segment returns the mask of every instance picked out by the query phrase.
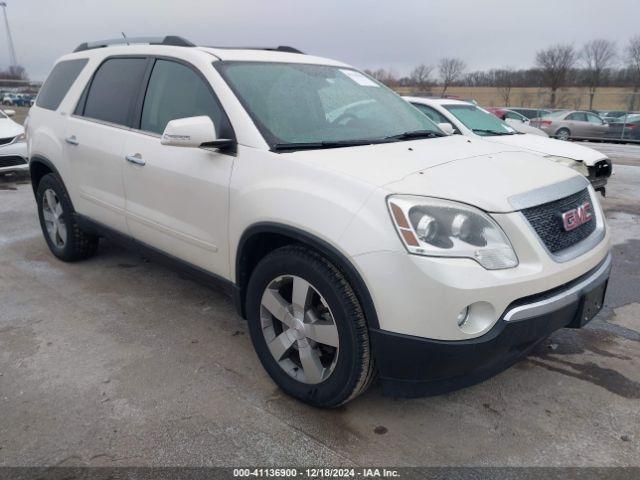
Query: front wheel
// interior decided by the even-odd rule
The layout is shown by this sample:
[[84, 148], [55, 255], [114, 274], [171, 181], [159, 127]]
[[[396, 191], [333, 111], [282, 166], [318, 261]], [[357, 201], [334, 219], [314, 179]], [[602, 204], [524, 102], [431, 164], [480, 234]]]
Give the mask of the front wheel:
[[556, 133], [556, 138], [560, 140], [567, 141], [570, 139], [571, 133], [568, 128], [560, 128]]
[[300, 246], [291, 246], [278, 249], [261, 260], [252, 274], [247, 290], [247, 310], [251, 337], [261, 363], [278, 386], [288, 394], [302, 401], [318, 407], [336, 407], [356, 397], [368, 387], [373, 377], [374, 367], [370, 349], [368, 330], [362, 309], [353, 290], [342, 273], [330, 262], [319, 254]]

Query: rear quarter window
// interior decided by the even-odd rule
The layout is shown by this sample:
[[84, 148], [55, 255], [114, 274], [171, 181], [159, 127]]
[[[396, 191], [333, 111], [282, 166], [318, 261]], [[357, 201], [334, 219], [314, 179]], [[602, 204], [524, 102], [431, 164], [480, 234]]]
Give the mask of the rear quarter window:
[[88, 59], [75, 59], [73, 60], [68, 60], [57, 63], [43, 85], [36, 99], [36, 106], [51, 110], [56, 110], [66, 95], [71, 86], [88, 62]]

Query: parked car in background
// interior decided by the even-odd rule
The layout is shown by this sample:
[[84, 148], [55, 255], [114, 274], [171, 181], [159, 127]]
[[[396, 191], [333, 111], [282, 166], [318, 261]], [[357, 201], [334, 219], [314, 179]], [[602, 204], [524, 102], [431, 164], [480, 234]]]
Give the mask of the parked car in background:
[[10, 172], [28, 169], [27, 152], [27, 147], [25, 139], [24, 128], [9, 117], [16, 113], [12, 110], [0, 110], [0, 174]]
[[541, 130], [530, 125], [530, 119], [516, 112], [505, 108], [487, 107], [486, 110], [493, 114], [518, 131], [522, 133], [527, 133], [547, 137], [549, 136]]
[[616, 121], [609, 124], [609, 130], [607, 136], [608, 139], [615, 140], [619, 140], [640, 141], [640, 114], [635, 114], [622, 117]]
[[530, 120], [529, 118], [506, 107], [485, 107], [486, 110], [495, 115], [499, 118], [503, 120], [513, 119], [521, 122], [522, 123], [529, 124]]
[[302, 54], [292, 48], [246, 49], [200, 47], [178, 37], [148, 40], [124, 39], [130, 46], [101, 42], [85, 43], [58, 61], [43, 86], [27, 122], [31, 177], [42, 234], [52, 254], [65, 262], [89, 258], [96, 253], [102, 235], [168, 261], [231, 293], [239, 315], [247, 319], [251, 340], [266, 371], [283, 391], [315, 406], [336, 407], [363, 393], [377, 375], [386, 394], [409, 396], [440, 393], [479, 382], [507, 368], [560, 328], [582, 328], [602, 308], [612, 261], [609, 230], [596, 194], [587, 180], [570, 169], [505, 145], [444, 134], [434, 123], [378, 81], [342, 62]]
[[598, 113], [600, 117], [604, 120], [609, 123], [621, 120], [629, 114], [630, 112], [625, 111], [621, 111], [602, 111]]
[[487, 111], [468, 102], [457, 101], [442, 99], [433, 99], [417, 97], [405, 97], [405, 99], [440, 125], [448, 123], [452, 128], [442, 127], [442, 128], [456, 133], [494, 143], [512, 146], [528, 151], [536, 153], [550, 160], [564, 164], [587, 177], [595, 188], [604, 195], [608, 179], [612, 172], [612, 163], [605, 155], [593, 149], [575, 144], [538, 136], [516, 132], [512, 127]]
[[508, 107], [512, 111], [518, 113], [530, 119], [543, 116], [551, 112], [551, 110], [545, 109], [530, 108], [518, 107]]
[[596, 114], [588, 111], [570, 110], [564, 110], [549, 113], [540, 118], [535, 118], [531, 120], [531, 125], [541, 129], [550, 136], [565, 141], [571, 139], [590, 139], [601, 140], [608, 135], [609, 124]]
[[12, 93], [8, 93], [3, 96], [2, 101], [2, 106], [17, 106], [22, 107], [27, 106], [27, 107], [31, 105], [31, 97], [22, 94]]

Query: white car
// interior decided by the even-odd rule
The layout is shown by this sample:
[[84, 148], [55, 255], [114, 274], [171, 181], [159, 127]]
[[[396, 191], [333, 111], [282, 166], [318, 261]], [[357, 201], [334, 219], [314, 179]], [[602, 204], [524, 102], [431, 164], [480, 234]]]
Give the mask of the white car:
[[603, 154], [593, 149], [572, 143], [557, 140], [536, 135], [527, 134], [523, 129], [524, 124], [519, 128], [506, 123], [489, 112], [471, 103], [457, 100], [445, 99], [436, 99], [417, 97], [403, 97], [437, 123], [450, 123], [451, 128], [445, 126], [449, 133], [456, 133], [494, 143], [517, 147], [523, 150], [533, 152], [574, 169], [588, 178], [595, 189], [605, 195], [607, 182], [612, 172], [612, 162]]
[[10, 172], [28, 170], [27, 153], [27, 146], [24, 133], [24, 128], [10, 118], [16, 113], [12, 110], [0, 110], [0, 174]]
[[386, 393], [407, 396], [434, 394], [472, 384], [508, 367], [558, 328], [577, 328], [590, 321], [602, 306], [611, 264], [610, 237], [596, 194], [583, 175], [508, 145], [443, 134], [433, 122], [382, 84], [344, 63], [302, 54], [287, 46], [268, 50], [198, 47], [179, 37], [165, 37], [147, 45], [131, 38], [127, 46], [104, 42], [83, 45], [57, 62], [29, 114], [27, 133], [31, 175], [43, 235], [53, 255], [70, 262], [95, 255], [101, 235], [136, 247], [228, 290], [240, 316], [246, 318], [254, 347], [266, 371], [285, 392], [312, 405], [327, 407], [343, 404], [364, 391], [377, 374]]

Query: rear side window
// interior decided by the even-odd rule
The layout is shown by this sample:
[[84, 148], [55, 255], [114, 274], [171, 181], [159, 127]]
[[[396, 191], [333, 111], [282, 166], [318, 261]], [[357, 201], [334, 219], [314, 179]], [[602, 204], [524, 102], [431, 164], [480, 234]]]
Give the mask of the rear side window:
[[142, 82], [147, 62], [146, 58], [113, 58], [105, 61], [95, 73], [87, 94], [83, 115], [91, 118], [116, 124], [129, 125], [130, 121], [130, 115], [133, 110], [136, 98]]
[[566, 120], [581, 121], [587, 121], [586, 114], [581, 112], [574, 112], [566, 117]]
[[43, 85], [37, 97], [36, 104], [39, 107], [51, 110], [57, 109], [73, 83], [88, 62], [87, 58], [63, 61], [57, 63]]
[[168, 122], [175, 119], [206, 115], [210, 117], [215, 125], [218, 138], [231, 138], [232, 134], [230, 125], [220, 105], [208, 86], [200, 76], [190, 68], [177, 62], [164, 60], [157, 60], [153, 69], [145, 96], [140, 125], [141, 130], [162, 134]]

